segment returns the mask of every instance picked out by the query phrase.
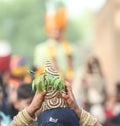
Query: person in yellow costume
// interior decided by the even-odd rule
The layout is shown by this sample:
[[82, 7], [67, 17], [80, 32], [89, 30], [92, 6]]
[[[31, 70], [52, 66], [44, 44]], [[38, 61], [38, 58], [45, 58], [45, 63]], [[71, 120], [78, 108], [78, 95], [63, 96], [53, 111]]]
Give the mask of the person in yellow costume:
[[49, 37], [47, 41], [44, 42], [37, 45], [35, 49], [34, 61], [34, 65], [38, 68], [40, 67], [42, 70], [42, 65], [44, 64], [46, 60], [52, 60], [53, 63], [57, 70], [63, 75], [65, 79], [71, 82], [73, 78], [74, 68], [75, 64], [74, 56], [73, 56], [76, 49], [72, 47], [75, 47], [71, 43], [64, 38], [64, 31], [66, 27], [67, 22], [66, 21], [67, 16], [66, 11], [67, 10], [63, 7], [59, 7], [56, 11], [52, 12], [52, 13], [48, 11], [46, 14], [45, 25], [46, 25], [46, 29], [48, 37]]

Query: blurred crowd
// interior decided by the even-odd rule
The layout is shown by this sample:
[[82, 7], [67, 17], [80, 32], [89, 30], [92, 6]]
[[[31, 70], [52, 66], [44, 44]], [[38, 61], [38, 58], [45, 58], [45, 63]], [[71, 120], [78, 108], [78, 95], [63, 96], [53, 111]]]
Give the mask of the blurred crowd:
[[[37, 76], [43, 71], [43, 65], [45, 61], [51, 59], [55, 67], [64, 79], [70, 82], [73, 90], [74, 94], [79, 106], [82, 107], [98, 118], [99, 121], [105, 126], [120, 126], [120, 81], [116, 85], [116, 91], [112, 93], [113, 92], [107, 92], [106, 79], [103, 73], [99, 59], [95, 56], [91, 56], [87, 59], [85, 64], [81, 68], [78, 61], [79, 57], [77, 47], [65, 39], [64, 34], [64, 30], [66, 26], [66, 21], [64, 20], [65, 16], [65, 12], [64, 7], [58, 10], [56, 15], [54, 15], [57, 23], [55, 24], [47, 24], [47, 28], [48, 40], [36, 46], [35, 50], [34, 61], [34, 65], [29, 67], [29, 62], [28, 64], [25, 57], [19, 54], [13, 55], [9, 43], [2, 41], [0, 43], [0, 120], [1, 126], [8, 126], [11, 121], [16, 114], [25, 107], [30, 104], [35, 92], [32, 89], [32, 80]], [[50, 22], [52, 19], [48, 13], [46, 20]], [[31, 71], [32, 72], [28, 72], [28, 70]], [[63, 21], [58, 21], [61, 20]]]
[[[91, 57], [87, 59], [85, 64], [82, 67], [78, 65], [77, 70], [73, 69], [72, 64], [71, 66], [72, 70], [72, 74], [71, 75], [71, 71], [66, 71], [68, 72], [68, 76], [64, 76], [67, 74], [62, 74], [62, 72], [59, 73], [64, 77], [64, 79], [70, 82], [73, 90], [74, 94], [79, 106], [82, 107], [98, 118], [98, 119], [103, 125], [104, 126], [118, 126], [120, 123], [120, 83], [119, 81], [116, 85], [116, 92], [112, 93], [113, 92], [107, 92], [106, 81], [105, 77], [102, 71], [101, 65], [99, 60], [97, 57], [91, 56]], [[0, 121], [2, 126], [6, 126], [10, 123], [13, 118], [17, 113], [28, 105], [29, 105], [33, 97], [35, 92], [33, 91], [32, 90], [32, 80], [37, 76], [43, 71], [43, 66], [35, 66], [35, 65], [28, 68], [28, 64], [25, 57], [20, 55], [12, 55], [9, 43], [5, 42], [6, 41], [1, 41], [0, 44]], [[53, 62], [58, 71], [62, 70], [57, 66], [57, 60], [53, 57]], [[72, 57], [72, 52], [70, 56], [71, 58], [69, 60], [66, 58], [69, 62], [71, 65], [74, 59], [72, 59]], [[63, 65], [65, 64], [60, 64]], [[32, 72], [27, 72], [30, 71]]]
[[99, 60], [98, 59], [98, 58], [91, 56], [93, 57], [88, 58], [86, 64], [83, 65], [82, 69], [80, 68], [76, 74], [76, 76], [73, 81], [72, 84], [72, 88], [76, 99], [79, 105], [79, 106], [84, 108], [97, 118], [101, 123], [104, 126], [119, 126], [120, 124], [120, 82], [117, 82], [115, 85], [115, 91], [113, 92], [108, 92], [107, 88], [107, 82], [105, 77], [102, 71], [101, 65]]

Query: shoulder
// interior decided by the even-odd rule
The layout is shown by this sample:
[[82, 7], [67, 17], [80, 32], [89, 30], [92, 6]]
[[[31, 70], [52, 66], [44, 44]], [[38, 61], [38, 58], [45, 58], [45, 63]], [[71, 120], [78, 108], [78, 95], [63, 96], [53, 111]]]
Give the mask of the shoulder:
[[36, 48], [40, 48], [40, 47], [45, 45], [49, 42], [45, 41], [43, 42], [42, 42], [36, 45]]
[[41, 51], [45, 49], [48, 44], [48, 41], [45, 41], [40, 43], [35, 46], [35, 51], [38, 52], [36, 51]]

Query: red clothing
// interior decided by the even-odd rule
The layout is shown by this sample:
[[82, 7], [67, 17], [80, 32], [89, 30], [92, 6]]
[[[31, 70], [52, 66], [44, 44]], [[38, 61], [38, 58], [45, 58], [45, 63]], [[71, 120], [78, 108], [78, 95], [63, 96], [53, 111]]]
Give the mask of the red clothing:
[[11, 55], [9, 55], [2, 57], [1, 55], [0, 58], [0, 72], [2, 72], [2, 73], [6, 71], [9, 71], [10, 67], [10, 63]]

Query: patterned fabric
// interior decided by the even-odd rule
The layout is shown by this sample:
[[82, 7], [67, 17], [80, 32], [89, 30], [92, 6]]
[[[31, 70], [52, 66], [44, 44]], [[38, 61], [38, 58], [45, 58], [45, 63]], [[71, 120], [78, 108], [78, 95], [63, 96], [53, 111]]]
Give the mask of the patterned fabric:
[[45, 68], [45, 72], [46, 72], [54, 76], [59, 76], [58, 72], [57, 72], [53, 66], [50, 61], [46, 61]]
[[86, 111], [82, 109], [82, 112], [80, 116], [80, 124], [83, 126], [94, 126], [96, 124], [97, 120], [96, 118], [91, 115], [91, 114]]
[[[62, 107], [66, 107], [65, 102], [65, 100], [61, 97], [61, 93], [59, 92], [57, 88], [53, 90], [52, 89], [48, 90], [47, 89], [47, 93], [44, 99], [44, 101], [42, 107], [43, 111], [55, 108]], [[60, 77], [59, 74], [55, 69], [50, 61], [46, 61], [45, 66], [45, 72], [46, 72], [54, 76], [55, 77]]]
[[56, 90], [49, 90], [46, 95], [45, 98], [44, 102], [43, 103], [43, 111], [55, 108], [61, 107], [65, 107], [65, 102], [63, 98], [61, 96], [60, 92], [59, 92]]

